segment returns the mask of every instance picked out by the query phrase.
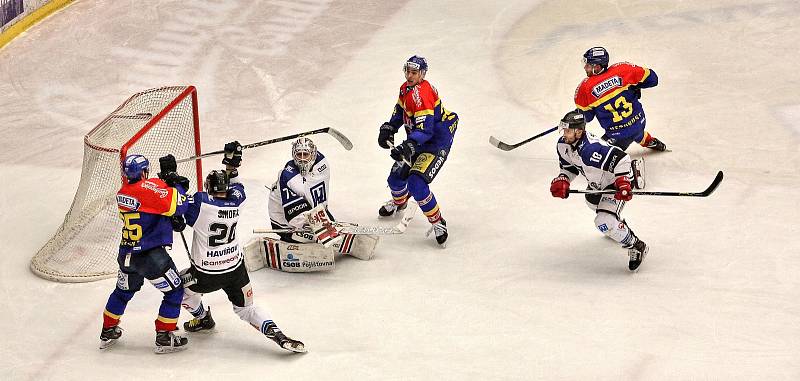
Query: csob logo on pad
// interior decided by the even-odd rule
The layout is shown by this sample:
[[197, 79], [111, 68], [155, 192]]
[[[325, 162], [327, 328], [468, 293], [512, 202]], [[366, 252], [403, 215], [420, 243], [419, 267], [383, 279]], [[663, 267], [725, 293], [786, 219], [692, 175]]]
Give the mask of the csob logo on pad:
[[281, 263], [283, 267], [297, 267], [297, 268], [301, 267], [300, 262], [300, 260], [290, 253], [288, 253], [284, 259], [283, 257], [282, 263]]

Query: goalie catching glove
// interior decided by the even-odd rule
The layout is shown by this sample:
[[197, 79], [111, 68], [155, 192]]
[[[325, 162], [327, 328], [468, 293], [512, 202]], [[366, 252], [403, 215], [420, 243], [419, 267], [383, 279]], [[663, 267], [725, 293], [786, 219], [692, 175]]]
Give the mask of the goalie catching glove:
[[316, 241], [326, 247], [331, 247], [341, 241], [344, 237], [335, 227], [328, 216], [327, 211], [324, 205], [320, 204], [307, 213], [307, 221]]

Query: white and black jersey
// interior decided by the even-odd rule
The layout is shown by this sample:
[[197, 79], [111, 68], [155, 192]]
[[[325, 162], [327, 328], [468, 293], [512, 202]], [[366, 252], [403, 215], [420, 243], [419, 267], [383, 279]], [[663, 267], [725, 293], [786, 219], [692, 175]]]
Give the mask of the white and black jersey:
[[570, 182], [579, 174], [583, 175], [587, 180], [589, 189], [601, 190], [613, 185], [616, 178], [620, 176], [626, 176], [632, 179], [631, 162], [630, 156], [618, 147], [611, 145], [588, 131], [584, 131], [583, 136], [575, 143], [571, 145], [564, 142], [564, 137], [560, 138], [557, 144], [561, 173], [569, 177]]
[[271, 189], [268, 206], [270, 220], [274, 228], [289, 228], [302, 229], [306, 221], [302, 214], [321, 204], [327, 206], [328, 197], [330, 190], [330, 165], [322, 153], [317, 152], [316, 159], [308, 173], [304, 176], [294, 161], [288, 161]]
[[204, 192], [197, 192], [185, 215], [187, 224], [193, 227], [194, 231], [191, 259], [193, 266], [200, 272], [208, 274], [223, 274], [234, 270], [243, 262], [243, 253], [236, 235], [236, 229], [239, 217], [239, 208], [246, 198], [244, 187], [235, 177], [229, 186], [226, 198], [215, 198]]

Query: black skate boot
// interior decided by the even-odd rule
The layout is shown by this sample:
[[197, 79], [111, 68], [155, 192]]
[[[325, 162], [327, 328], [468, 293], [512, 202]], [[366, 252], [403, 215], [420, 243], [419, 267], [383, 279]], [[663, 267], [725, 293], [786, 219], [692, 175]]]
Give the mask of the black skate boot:
[[429, 236], [433, 232], [435, 236], [437, 242], [440, 246], [444, 247], [446, 246], [446, 242], [448, 238], [448, 233], [445, 219], [441, 218], [439, 222], [432, 224], [431, 229], [427, 232], [426, 236]]
[[645, 163], [644, 158], [638, 158], [640, 159], [635, 159], [631, 162], [634, 180], [632, 184], [635, 189], [640, 189], [640, 190], [645, 188]]
[[121, 336], [123, 331], [119, 326], [115, 326], [108, 328], [103, 328], [101, 332], [100, 339], [101, 342], [99, 348], [104, 349], [108, 348], [114, 345]]
[[283, 334], [274, 322], [268, 324], [265, 336], [273, 341], [278, 344], [282, 348], [294, 352], [298, 353], [302, 353], [306, 352], [306, 350], [303, 343], [297, 340], [292, 339]]
[[399, 205], [395, 204], [392, 199], [379, 208], [379, 215], [383, 217], [387, 217], [392, 216], [397, 212], [401, 211], [405, 209], [408, 203], [408, 200], [404, 203]]
[[656, 138], [652, 138], [651, 142], [647, 145], [647, 147], [656, 151], [667, 151], [667, 147], [666, 146], [663, 142]]
[[629, 270], [632, 272], [636, 272], [647, 254], [649, 249], [647, 245], [641, 240], [637, 240], [628, 250], [629, 258]]
[[215, 322], [212, 317], [210, 311], [210, 306], [206, 312], [205, 317], [198, 319], [199, 318], [194, 318], [189, 321], [184, 323], [183, 328], [188, 332], [194, 332], [212, 330], [215, 326]]
[[163, 354], [177, 352], [187, 349], [188, 339], [179, 335], [175, 335], [172, 331], [158, 331], [156, 335], [154, 352], [157, 354]]

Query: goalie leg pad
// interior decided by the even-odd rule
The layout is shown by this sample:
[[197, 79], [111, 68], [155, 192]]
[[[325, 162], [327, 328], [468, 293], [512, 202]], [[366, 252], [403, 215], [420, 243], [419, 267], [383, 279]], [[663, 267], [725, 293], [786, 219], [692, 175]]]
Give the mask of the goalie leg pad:
[[[249, 272], [255, 270], [259, 260], [262, 267], [267, 267], [286, 272], [302, 272], [325, 271], [334, 269], [334, 250], [314, 243], [287, 243], [267, 237], [252, 241], [245, 247], [245, 262]], [[256, 254], [259, 258], [254, 258]]]
[[374, 255], [374, 250], [380, 238], [378, 235], [362, 234], [358, 235], [354, 234], [344, 234], [344, 238], [340, 244], [334, 247], [339, 253], [348, 254], [362, 260], [370, 260]]

